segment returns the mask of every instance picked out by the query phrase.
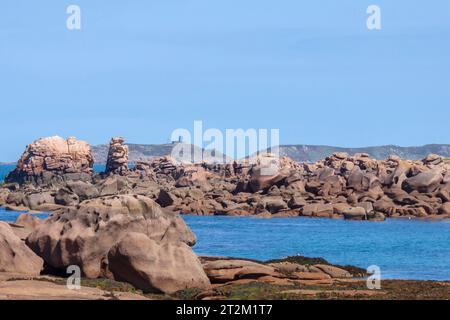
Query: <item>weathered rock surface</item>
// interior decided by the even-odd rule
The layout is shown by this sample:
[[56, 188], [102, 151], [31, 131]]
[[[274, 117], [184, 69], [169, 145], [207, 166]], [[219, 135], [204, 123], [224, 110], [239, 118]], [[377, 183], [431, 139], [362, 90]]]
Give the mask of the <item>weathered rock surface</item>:
[[39, 217], [34, 216], [31, 214], [26, 214], [26, 213], [18, 216], [15, 222], [16, 225], [19, 225], [25, 228], [27, 228], [33, 230], [37, 229], [43, 222], [44, 221], [38, 218]]
[[10, 224], [10, 226], [15, 234], [22, 240], [25, 241], [28, 236], [40, 226], [43, 222], [44, 221], [40, 219], [32, 214], [26, 213], [25, 213], [18, 216], [14, 224]]
[[[450, 202], [450, 163], [439, 156], [433, 154], [420, 161], [403, 160], [396, 156], [391, 156], [384, 161], [372, 159], [365, 153], [350, 155], [339, 152], [313, 164], [309, 163], [300, 164], [286, 157], [278, 158], [271, 154], [260, 154], [252, 158], [225, 164], [217, 163], [202, 163], [194, 164], [177, 162], [169, 156], [138, 162], [133, 169], [127, 169], [128, 154], [122, 138], [112, 138], [110, 149], [110, 155], [107, 166], [107, 174], [97, 174], [87, 181], [68, 179], [64, 170], [54, 169], [50, 185], [36, 185], [11, 183], [0, 189], [0, 203], [13, 208], [28, 208], [38, 210], [55, 210], [61, 207], [75, 206], [86, 200], [115, 195], [142, 195], [154, 200], [168, 211], [186, 214], [273, 217], [288, 217], [299, 216], [337, 218], [372, 221], [381, 221], [388, 217], [412, 216], [423, 217], [448, 212], [445, 203]], [[24, 156], [17, 168], [42, 168], [37, 160], [29, 160]], [[38, 181], [46, 180], [48, 168], [40, 175], [34, 175], [40, 171], [24, 170], [19, 172], [31, 172], [31, 177], [38, 177]], [[50, 144], [41, 141], [55, 138], [40, 139], [35, 144], [39, 146]], [[35, 154], [31, 151], [42, 147], [28, 147], [26, 154]], [[62, 179], [63, 183], [54, 184]]]
[[63, 188], [59, 189], [54, 199], [55, 203], [60, 205], [67, 206], [74, 206], [78, 204], [79, 203], [79, 199], [78, 195], [66, 188]]
[[345, 219], [348, 220], [367, 220], [367, 214], [365, 209], [361, 207], [351, 207], [343, 211], [343, 214]]
[[6, 182], [32, 183], [39, 184], [59, 183], [62, 180], [89, 180], [92, 174], [93, 159], [90, 146], [86, 142], [77, 140], [71, 137], [66, 140], [55, 135], [54, 137], [44, 138], [37, 140], [28, 146], [19, 161], [15, 170], [7, 176]]
[[445, 203], [441, 206], [439, 210], [439, 214], [450, 214], [450, 202], [447, 202]]
[[158, 205], [152, 200], [143, 196], [122, 195], [86, 200], [77, 207], [67, 207], [57, 210], [27, 238], [26, 243], [33, 251], [44, 259], [46, 263], [53, 268], [62, 270], [71, 265], [79, 265], [86, 277], [94, 278], [107, 273], [107, 254], [111, 248], [130, 232], [143, 233], [151, 239], [158, 242], [183, 242], [192, 246], [195, 242], [195, 237], [179, 216], [172, 213], [163, 213]]
[[106, 173], [110, 173], [124, 175], [128, 170], [128, 147], [124, 143], [124, 139], [120, 137], [111, 138], [106, 166]]
[[146, 292], [165, 293], [173, 293], [177, 291], [189, 288], [194, 288], [205, 289], [209, 288], [210, 283], [205, 273], [199, 260], [188, 245], [182, 242], [170, 242], [164, 241], [159, 243], [151, 239], [142, 233], [129, 233], [109, 251], [108, 255], [109, 267], [116, 280], [125, 281]]
[[89, 199], [95, 198], [99, 196], [99, 192], [97, 188], [89, 182], [77, 181], [69, 181], [66, 183], [66, 187], [71, 191], [78, 196], [79, 200], [83, 201]]
[[64, 284], [55, 283], [55, 281], [61, 279], [44, 277], [25, 277], [20, 274], [8, 274], [0, 273], [0, 300], [149, 300], [145, 297], [137, 294], [125, 292], [115, 292], [107, 291], [95, 288], [81, 286], [79, 290], [71, 290]]
[[333, 278], [352, 278], [352, 275], [347, 271], [337, 267], [329, 265], [325, 265], [319, 264], [321, 265], [315, 265], [313, 266]]
[[208, 277], [212, 283], [221, 283], [228, 282], [240, 279], [256, 279], [263, 276], [273, 276], [278, 274], [273, 267], [245, 260], [216, 260], [214, 261], [206, 262], [203, 267]]
[[4, 222], [0, 222], [0, 272], [11, 272], [29, 275], [39, 275], [43, 267], [43, 260], [31, 251], [20, 238], [16, 235], [8, 224]]

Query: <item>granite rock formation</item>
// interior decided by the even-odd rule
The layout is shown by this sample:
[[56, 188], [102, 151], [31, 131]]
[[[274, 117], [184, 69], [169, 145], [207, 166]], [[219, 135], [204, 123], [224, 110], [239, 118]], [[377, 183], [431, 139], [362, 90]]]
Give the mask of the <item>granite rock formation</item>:
[[0, 272], [10, 272], [24, 274], [34, 276], [39, 275], [43, 267], [43, 260], [33, 253], [13, 231], [11, 227], [6, 222], [0, 222]]
[[109, 268], [113, 274], [116, 280], [124, 281], [132, 284], [145, 292], [164, 293], [173, 293], [177, 291], [190, 288], [203, 289], [208, 289], [210, 286], [210, 282], [204, 271], [198, 258], [189, 246], [182, 242], [173, 242], [165, 241], [159, 242], [151, 239], [142, 233], [129, 233], [109, 251], [108, 256]]
[[65, 207], [56, 211], [32, 233], [26, 238], [26, 244], [38, 255], [43, 258], [47, 265], [57, 270], [63, 270], [71, 265], [79, 265], [85, 277], [94, 278], [108, 274], [108, 262], [107, 257], [109, 250], [129, 233], [134, 232], [140, 233], [157, 242], [177, 243], [181, 242], [191, 246], [195, 244], [195, 237], [178, 214], [162, 212], [158, 204], [146, 197], [134, 195], [123, 195], [119, 196], [102, 197], [82, 202], [76, 207]]
[[120, 137], [112, 138], [110, 143], [109, 148], [106, 166], [106, 173], [109, 174], [109, 173], [122, 175], [128, 171], [128, 146], [124, 145], [124, 139]]
[[[198, 164], [180, 163], [168, 156], [138, 162], [133, 169], [127, 169], [127, 153], [122, 138], [112, 138], [107, 174], [96, 174], [88, 181], [67, 181], [55, 186], [40, 186], [31, 189], [25, 184], [8, 184], [0, 190], [0, 203], [13, 207], [26, 207], [37, 210], [51, 210], [78, 205], [84, 201], [101, 197], [120, 195], [140, 195], [152, 199], [168, 211], [185, 214], [210, 215], [255, 215], [261, 217], [288, 217], [297, 216], [338, 218], [379, 221], [389, 217], [412, 216], [417, 217], [444, 216], [449, 212], [448, 205], [450, 198], [450, 162], [437, 154], [430, 154], [422, 160], [403, 160], [397, 156], [391, 156], [384, 160], [376, 160], [361, 152], [352, 156], [342, 152], [337, 152], [323, 160], [313, 163], [298, 163], [287, 157], [277, 158], [270, 154], [261, 154], [252, 158], [225, 164], [215, 163], [202, 163]], [[18, 168], [24, 168], [25, 159], [21, 159]]]
[[39, 139], [27, 146], [25, 151], [18, 162], [17, 167], [7, 177], [5, 182], [31, 183], [40, 185], [54, 183], [58, 183], [65, 180], [90, 180], [92, 173], [93, 159], [89, 144], [71, 137], [66, 140], [57, 136]]

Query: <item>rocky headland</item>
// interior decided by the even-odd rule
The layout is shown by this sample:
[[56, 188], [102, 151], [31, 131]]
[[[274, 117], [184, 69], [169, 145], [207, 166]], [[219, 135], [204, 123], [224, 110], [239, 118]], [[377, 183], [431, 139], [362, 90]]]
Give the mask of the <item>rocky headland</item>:
[[[14, 224], [0, 223], [0, 297], [17, 298], [26, 291], [14, 296], [9, 292], [16, 290], [13, 281], [35, 281], [29, 284], [37, 288], [41, 277], [59, 282], [52, 277], [66, 273], [67, 268], [74, 265], [79, 267], [85, 279], [106, 279], [128, 283], [145, 294], [165, 294], [174, 297], [181, 292], [195, 292], [195, 298], [220, 298], [222, 289], [254, 283], [269, 284], [283, 289], [286, 294], [310, 294], [311, 286], [329, 286], [326, 290], [332, 294], [337, 283], [349, 284], [363, 273], [356, 268], [333, 266], [324, 261], [294, 260], [265, 262], [213, 257], [197, 257], [191, 248], [196, 242], [195, 236], [181, 218], [179, 214], [216, 215], [252, 215], [260, 217], [320, 217], [375, 221], [383, 220], [387, 217], [450, 217], [450, 165], [442, 157], [432, 154], [419, 161], [403, 160], [393, 155], [384, 161], [371, 159], [367, 154], [354, 154], [336, 153], [317, 163], [298, 163], [287, 157], [278, 159], [269, 154], [228, 164], [180, 164], [169, 156], [136, 163], [133, 168], [128, 168], [128, 150], [122, 138], [113, 138], [110, 143], [105, 173], [94, 174], [92, 153], [88, 143], [71, 138], [50, 137], [38, 140], [28, 146], [14, 170], [0, 188], [0, 205], [13, 210], [50, 211], [50, 217], [42, 221], [30, 214], [22, 214]], [[50, 296], [62, 288], [54, 283], [47, 288]], [[107, 292], [96, 292], [92, 295], [109, 297]], [[26, 288], [26, 282], [17, 282], [17, 286]]]

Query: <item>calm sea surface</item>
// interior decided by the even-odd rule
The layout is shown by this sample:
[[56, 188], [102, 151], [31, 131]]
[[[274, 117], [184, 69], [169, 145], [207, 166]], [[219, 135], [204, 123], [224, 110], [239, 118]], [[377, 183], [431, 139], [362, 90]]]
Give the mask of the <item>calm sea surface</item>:
[[323, 257], [332, 263], [344, 265], [349, 264], [365, 268], [374, 265], [380, 266], [384, 278], [436, 280], [450, 280], [450, 221], [431, 222], [427, 221], [392, 219], [382, 222], [367, 222], [312, 218], [280, 218], [264, 219], [249, 217], [212, 217], [184, 216], [185, 220], [197, 236], [198, 242], [194, 249], [198, 254], [242, 257], [265, 260], [299, 254], [310, 257]]
[[[241, 257], [265, 260], [299, 254], [311, 257], [322, 257], [335, 264], [350, 264], [366, 268], [371, 265], [378, 265], [381, 269], [382, 275], [386, 278], [433, 280], [450, 280], [450, 220], [435, 222], [412, 220], [390, 219], [384, 222], [366, 222], [311, 218], [284, 218], [262, 219], [250, 217], [215, 217], [183, 216], [197, 237], [197, 244], [193, 249], [199, 254]], [[0, 208], [0, 220], [13, 222], [20, 213], [8, 211]], [[0, 165], [0, 175], [12, 169]], [[45, 214], [39, 217], [45, 218]]]
[[14, 169], [15, 167], [15, 165], [0, 165], [0, 183], [3, 182], [8, 173]]

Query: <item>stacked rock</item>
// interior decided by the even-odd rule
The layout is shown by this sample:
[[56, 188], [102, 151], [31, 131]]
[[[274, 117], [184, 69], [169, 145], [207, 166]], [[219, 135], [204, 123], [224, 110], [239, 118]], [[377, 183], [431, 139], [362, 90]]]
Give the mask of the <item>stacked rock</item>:
[[121, 137], [116, 137], [111, 139], [109, 149], [106, 167], [106, 173], [110, 173], [122, 175], [128, 172], [128, 147], [124, 143], [124, 139]]

